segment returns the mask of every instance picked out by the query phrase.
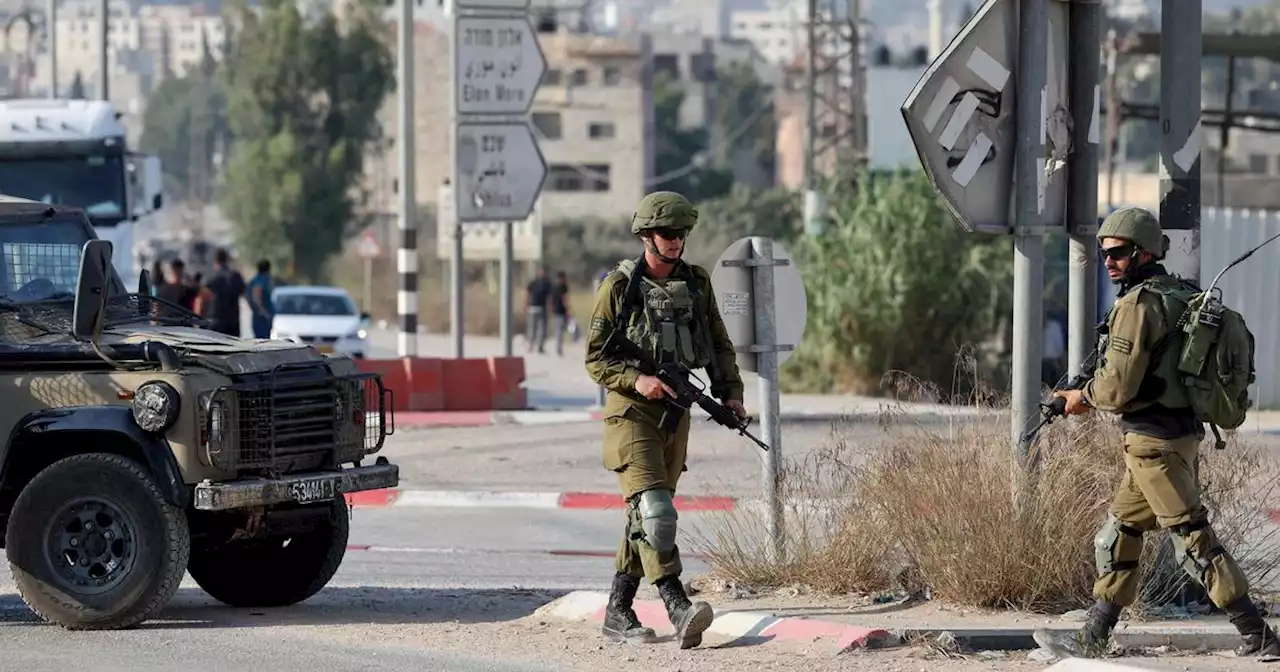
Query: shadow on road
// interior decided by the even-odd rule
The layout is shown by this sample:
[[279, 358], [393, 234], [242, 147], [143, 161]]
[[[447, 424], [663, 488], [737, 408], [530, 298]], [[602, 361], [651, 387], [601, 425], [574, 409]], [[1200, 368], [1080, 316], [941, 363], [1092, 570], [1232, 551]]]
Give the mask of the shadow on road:
[[[290, 625], [386, 625], [447, 622], [470, 623], [494, 623], [518, 619], [530, 615], [539, 607], [569, 592], [557, 590], [509, 589], [446, 589], [399, 587], [356, 587], [334, 586], [325, 589], [307, 601], [292, 606], [275, 608], [235, 608], [219, 603], [197, 588], [182, 588], [159, 617], [137, 626], [141, 629], [251, 628]], [[0, 594], [0, 626], [47, 625], [27, 608], [18, 595]]]

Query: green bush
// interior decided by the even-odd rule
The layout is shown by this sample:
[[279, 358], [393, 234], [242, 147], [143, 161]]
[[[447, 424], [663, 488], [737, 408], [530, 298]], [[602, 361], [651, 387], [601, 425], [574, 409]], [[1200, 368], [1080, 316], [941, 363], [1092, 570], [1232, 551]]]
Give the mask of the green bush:
[[[1012, 239], [964, 232], [943, 206], [922, 171], [905, 171], [862, 182], [860, 190], [837, 186], [828, 196], [829, 222], [825, 235], [801, 237], [794, 253], [806, 283], [808, 314], [805, 336], [795, 355], [783, 366], [783, 386], [789, 391], [875, 394], [885, 374], [900, 370], [954, 395], [969, 396], [975, 377], [991, 382], [999, 390], [1003, 376], [1001, 332], [1011, 311]], [[961, 350], [969, 370], [958, 374], [954, 365]]]

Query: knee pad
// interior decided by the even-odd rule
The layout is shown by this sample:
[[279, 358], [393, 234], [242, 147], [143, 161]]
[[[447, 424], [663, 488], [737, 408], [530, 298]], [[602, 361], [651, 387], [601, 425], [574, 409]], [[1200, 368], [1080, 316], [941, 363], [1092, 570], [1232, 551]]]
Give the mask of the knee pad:
[[1107, 520], [1099, 530], [1094, 539], [1096, 569], [1100, 577], [1113, 572], [1136, 569], [1141, 550], [1142, 532], [1120, 522], [1113, 514], [1109, 514]]
[[[1207, 521], [1194, 521], [1189, 523], [1173, 526], [1170, 530], [1170, 537], [1175, 553], [1175, 559], [1179, 566], [1193, 579], [1204, 586], [1204, 576], [1215, 558], [1225, 553], [1225, 549], [1219, 544]], [[1191, 551], [1192, 542], [1191, 535], [1199, 530], [1204, 536], [1208, 550], [1201, 555]]]
[[639, 510], [641, 517], [642, 527], [647, 543], [660, 553], [670, 553], [675, 547], [678, 515], [673, 503], [671, 491], [663, 488], [643, 491], [639, 498]]

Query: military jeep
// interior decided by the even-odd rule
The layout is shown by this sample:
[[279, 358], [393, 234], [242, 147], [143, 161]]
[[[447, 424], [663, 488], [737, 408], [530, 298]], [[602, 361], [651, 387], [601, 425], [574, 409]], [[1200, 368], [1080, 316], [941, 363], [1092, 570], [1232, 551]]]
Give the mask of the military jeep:
[[397, 486], [399, 469], [380, 456], [367, 465], [394, 427], [388, 391], [377, 375], [359, 372], [353, 360], [290, 342], [234, 338], [210, 330], [194, 313], [151, 296], [146, 272], [130, 294], [111, 265], [111, 243], [98, 239], [82, 211], [0, 196], [0, 423], [7, 438], [0, 446], [0, 530], [13, 577], [26, 603], [38, 616], [69, 629], [120, 629], [155, 617], [175, 593], [186, 571], [214, 599], [238, 607], [284, 606], [305, 600], [324, 587], [339, 567], [347, 546], [349, 519], [344, 493]]

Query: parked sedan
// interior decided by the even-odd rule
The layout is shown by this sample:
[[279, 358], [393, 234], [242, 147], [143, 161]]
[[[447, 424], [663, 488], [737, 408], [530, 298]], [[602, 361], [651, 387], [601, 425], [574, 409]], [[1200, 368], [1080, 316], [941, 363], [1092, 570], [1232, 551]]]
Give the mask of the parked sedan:
[[329, 286], [287, 286], [274, 289], [272, 296], [275, 312], [271, 338], [287, 340], [311, 345], [321, 352], [343, 353], [356, 358], [363, 358], [367, 351], [369, 315], [360, 311], [345, 289]]

